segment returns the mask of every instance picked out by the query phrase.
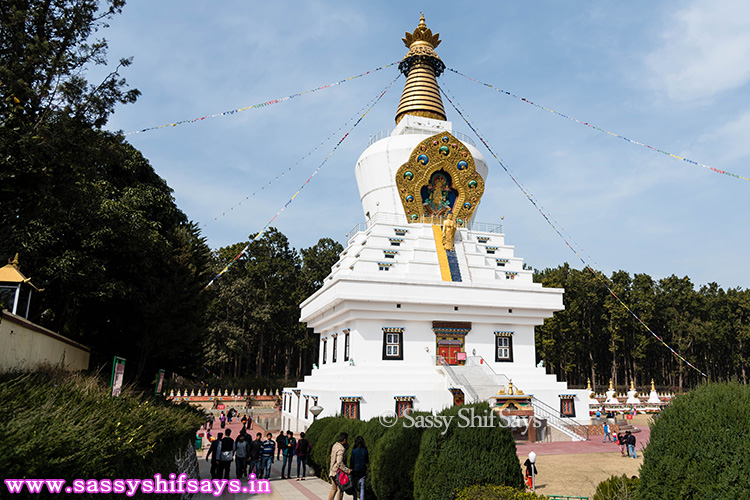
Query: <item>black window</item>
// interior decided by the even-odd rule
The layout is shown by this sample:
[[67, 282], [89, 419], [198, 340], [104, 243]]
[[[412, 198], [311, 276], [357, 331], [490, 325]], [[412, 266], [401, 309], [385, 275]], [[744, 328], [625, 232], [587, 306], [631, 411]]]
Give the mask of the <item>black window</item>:
[[323, 340], [322, 359], [321, 364], [326, 364], [327, 352], [327, 340]]
[[496, 336], [496, 362], [513, 362], [513, 349], [512, 336]]
[[402, 331], [384, 330], [383, 345], [383, 360], [403, 360], [403, 335]]
[[344, 361], [348, 361], [350, 356], [350, 335], [347, 331], [345, 334], [344, 356]]
[[337, 337], [333, 337], [332, 340], [332, 363], [335, 363], [337, 360]]

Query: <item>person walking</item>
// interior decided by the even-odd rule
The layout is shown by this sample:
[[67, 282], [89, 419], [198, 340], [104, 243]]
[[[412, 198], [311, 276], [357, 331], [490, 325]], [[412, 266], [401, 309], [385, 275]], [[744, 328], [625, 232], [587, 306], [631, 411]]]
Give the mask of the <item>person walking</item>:
[[329, 474], [332, 483], [332, 487], [328, 496], [328, 500], [334, 500], [334, 497], [338, 496], [338, 500], [342, 500], [344, 492], [340, 490], [337, 481], [337, 476], [340, 470], [348, 474], [352, 472], [344, 463], [344, 458], [346, 450], [348, 446], [348, 435], [345, 431], [339, 434], [337, 442], [332, 446], [331, 450]]
[[365, 496], [365, 491], [366, 471], [369, 464], [369, 453], [362, 436], [357, 436], [355, 439], [350, 461], [352, 471], [351, 475], [355, 486], [354, 500], [364, 500]]
[[246, 476], [247, 460], [249, 452], [249, 444], [246, 440], [246, 435], [243, 433], [240, 434], [235, 442], [234, 449], [234, 454], [236, 469], [236, 477], [239, 479]]
[[250, 474], [255, 474], [256, 478], [263, 478], [263, 473], [261, 467], [261, 456], [263, 444], [261, 432], [256, 434], [256, 439], [251, 442], [249, 448], [249, 459], [248, 478]]
[[216, 452], [218, 465], [219, 479], [229, 479], [231, 465], [234, 454], [234, 441], [231, 437], [231, 429], [226, 429], [225, 436], [220, 440], [218, 440], [217, 450]]
[[212, 479], [219, 479], [218, 474], [217, 452], [217, 448], [219, 443], [223, 436], [223, 433], [219, 432], [217, 436], [217, 439], [211, 442], [211, 444], [207, 452], [205, 457], [207, 462], [211, 456], [210, 464], [211, 462], [210, 472]]
[[[286, 447], [286, 437], [284, 432], [280, 431], [279, 435], [277, 436], [276, 443], [276, 459], [279, 460], [283, 452]], [[283, 470], [282, 473], [283, 476]]]
[[219, 418], [221, 428], [224, 429], [226, 425], [226, 417], [223, 411], [222, 411]]
[[638, 458], [637, 456], [635, 447], [636, 443], [636, 439], [634, 435], [630, 431], [626, 431], [626, 440], [628, 451], [629, 456], [633, 458]]
[[613, 442], [613, 440], [608, 422], [604, 421], [606, 422], [603, 425], [604, 437], [602, 443], [607, 442], [605, 441]]
[[283, 452], [282, 475], [282, 479], [291, 479], [291, 470], [294, 454], [296, 443], [296, 439], [295, 439], [291, 430], [288, 430], [285, 440], [285, 444]]
[[[297, 457], [297, 481], [301, 480], [305, 480], [306, 472], [306, 461], [307, 457], [311, 450], [310, 442], [305, 438], [305, 433], [301, 431], [300, 435], [300, 439], [296, 441], [295, 454]], [[302, 467], [302, 474], [300, 479], [300, 464]]]
[[265, 477], [258, 477], [261, 478], [270, 479], [271, 466], [274, 461], [274, 455], [276, 444], [272, 438], [274, 436], [269, 432], [267, 435], [267, 439], [263, 441], [262, 445], [261, 460], [261, 474]]

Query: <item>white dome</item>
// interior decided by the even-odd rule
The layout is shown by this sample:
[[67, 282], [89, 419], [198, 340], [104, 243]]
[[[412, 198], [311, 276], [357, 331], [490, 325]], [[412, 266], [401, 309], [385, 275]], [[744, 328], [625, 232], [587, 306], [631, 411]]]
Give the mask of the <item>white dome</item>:
[[[405, 115], [389, 136], [374, 143], [365, 150], [357, 161], [355, 172], [365, 218], [373, 217], [377, 212], [402, 215], [406, 221], [404, 209], [399, 196], [395, 178], [399, 168], [408, 161], [414, 149], [422, 140], [442, 132], [452, 132], [452, 123], [444, 121], [409, 115]], [[488, 168], [485, 160], [477, 148], [468, 143], [464, 142], [473, 157], [477, 173], [486, 181]]]

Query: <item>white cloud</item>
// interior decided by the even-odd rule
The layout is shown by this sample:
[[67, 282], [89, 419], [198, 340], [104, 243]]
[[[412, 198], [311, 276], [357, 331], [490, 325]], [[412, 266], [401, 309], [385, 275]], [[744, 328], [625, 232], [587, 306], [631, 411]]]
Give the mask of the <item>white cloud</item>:
[[750, 142], [747, 141], [747, 137], [750, 136], [750, 112], [745, 112], [735, 119], [727, 123], [720, 127], [714, 132], [705, 135], [700, 138], [701, 143], [714, 145], [714, 147], [720, 148], [721, 153], [719, 159], [722, 163], [739, 160], [750, 157]]
[[647, 56], [645, 62], [651, 73], [650, 83], [656, 90], [666, 93], [669, 98], [678, 101], [692, 101], [709, 99], [721, 92], [743, 86], [750, 80], [750, 4], [743, 0], [728, 0], [719, 2], [699, 1], [675, 14], [670, 25], [665, 28], [661, 45]]

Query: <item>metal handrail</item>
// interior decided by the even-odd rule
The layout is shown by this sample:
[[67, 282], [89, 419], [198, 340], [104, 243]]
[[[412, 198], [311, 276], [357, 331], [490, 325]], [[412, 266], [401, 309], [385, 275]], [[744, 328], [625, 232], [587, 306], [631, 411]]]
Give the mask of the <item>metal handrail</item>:
[[487, 375], [499, 386], [508, 387], [510, 380], [506, 375], [496, 373], [482, 356], [468, 356], [466, 363], [467, 366], [480, 366]]
[[573, 421], [568, 417], [561, 415], [559, 411], [551, 407], [537, 398], [533, 396], [531, 398], [535, 416], [539, 415], [553, 422], [553, 426], [563, 431], [579, 437], [584, 440], [589, 440], [589, 431], [588, 427]]
[[479, 396], [464, 377], [457, 374], [446, 361], [442, 355], [432, 356], [436, 366], [439, 366], [446, 375], [451, 384], [457, 388], [463, 389], [471, 399], [472, 402], [479, 402]]

